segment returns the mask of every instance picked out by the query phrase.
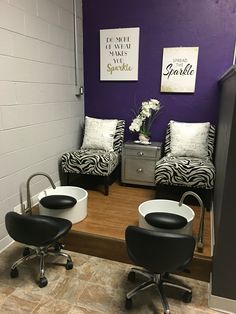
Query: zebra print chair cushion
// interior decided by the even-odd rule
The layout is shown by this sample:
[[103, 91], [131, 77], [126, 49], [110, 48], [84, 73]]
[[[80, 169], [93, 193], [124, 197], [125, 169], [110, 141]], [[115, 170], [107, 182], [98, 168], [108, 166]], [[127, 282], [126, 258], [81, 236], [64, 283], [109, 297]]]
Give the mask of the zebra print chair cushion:
[[214, 187], [215, 173], [215, 168], [212, 162], [208, 159], [203, 160], [199, 158], [181, 157], [164, 157], [156, 163], [155, 172], [155, 183], [157, 184], [174, 185], [181, 186], [202, 188], [207, 189], [211, 189]]
[[117, 124], [113, 145], [114, 151], [109, 152], [104, 150], [92, 149], [81, 149], [63, 154], [61, 162], [62, 168], [65, 173], [71, 173], [91, 175], [106, 176], [110, 175], [120, 162], [122, 146], [123, 142], [125, 121], [120, 119]]
[[155, 170], [155, 184], [171, 185], [208, 189], [213, 189], [214, 185], [215, 177], [215, 167], [212, 161], [212, 159], [214, 148], [215, 128], [211, 124], [208, 137], [208, 157], [204, 158], [182, 157], [175, 157], [169, 156], [170, 150], [170, 130], [169, 125], [167, 129], [166, 140], [164, 150], [165, 156], [156, 163]]

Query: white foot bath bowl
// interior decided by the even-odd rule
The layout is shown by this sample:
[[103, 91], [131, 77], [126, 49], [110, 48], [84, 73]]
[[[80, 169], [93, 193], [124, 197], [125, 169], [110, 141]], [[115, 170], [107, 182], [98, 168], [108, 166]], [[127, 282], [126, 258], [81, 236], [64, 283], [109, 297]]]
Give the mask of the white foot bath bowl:
[[[140, 205], [138, 209], [139, 213], [139, 226], [148, 229], [160, 231], [171, 232], [175, 232], [183, 234], [187, 234], [192, 235], [192, 223], [195, 216], [195, 214], [193, 210], [188, 206], [184, 204], [180, 205], [179, 207], [179, 202], [165, 199], [154, 199], [156, 200], [152, 200], [146, 201], [141, 204]], [[151, 213], [165, 213], [178, 215], [183, 217], [187, 220], [187, 224], [184, 227], [176, 229], [166, 229], [155, 227], [151, 225], [145, 220], [145, 216]]]
[[[71, 186], [60, 186], [55, 189], [49, 188], [39, 193], [38, 197], [39, 203], [39, 213], [42, 215], [52, 216], [61, 218], [65, 218], [69, 220], [74, 224], [79, 222], [86, 218], [87, 214], [87, 201], [88, 195], [87, 191], [79, 187]], [[52, 208], [48, 208], [42, 205], [40, 201], [47, 196], [51, 196], [52, 195], [57, 195], [62, 197], [64, 196], [73, 198], [76, 200], [74, 205], [68, 208], [63, 209], [59, 209], [54, 207]]]

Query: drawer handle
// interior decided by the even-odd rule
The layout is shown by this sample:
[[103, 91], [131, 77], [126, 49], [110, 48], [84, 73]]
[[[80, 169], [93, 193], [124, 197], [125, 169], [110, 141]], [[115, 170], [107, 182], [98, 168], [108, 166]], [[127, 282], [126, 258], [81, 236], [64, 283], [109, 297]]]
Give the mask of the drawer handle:
[[139, 173], [143, 172], [143, 169], [142, 168], [138, 168], [137, 171]]
[[143, 156], [145, 154], [142, 152], [137, 152], [138, 157], [139, 156]]

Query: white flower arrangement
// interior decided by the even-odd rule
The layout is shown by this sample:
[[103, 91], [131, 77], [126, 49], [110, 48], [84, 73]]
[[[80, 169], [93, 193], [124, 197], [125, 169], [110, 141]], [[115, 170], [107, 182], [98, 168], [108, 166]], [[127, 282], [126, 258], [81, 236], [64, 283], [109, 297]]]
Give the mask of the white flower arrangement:
[[144, 135], [149, 137], [151, 133], [150, 134], [150, 129], [153, 123], [157, 116], [157, 115], [161, 108], [160, 102], [156, 99], [150, 99], [150, 100], [142, 102], [142, 104], [139, 110], [137, 115], [133, 120], [130, 126], [129, 125], [129, 130], [132, 132], [138, 132]]

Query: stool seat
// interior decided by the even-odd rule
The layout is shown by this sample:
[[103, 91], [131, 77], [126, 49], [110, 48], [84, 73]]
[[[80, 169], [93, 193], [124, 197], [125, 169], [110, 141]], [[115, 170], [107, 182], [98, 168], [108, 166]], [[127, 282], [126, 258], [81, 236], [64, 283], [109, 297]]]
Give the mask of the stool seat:
[[164, 229], [178, 229], [182, 228], [187, 225], [187, 220], [185, 217], [175, 214], [163, 212], [153, 212], [148, 214], [144, 217], [147, 223], [155, 227], [161, 228]]
[[74, 197], [66, 195], [49, 195], [47, 196], [46, 196], [41, 199], [40, 200], [40, 204], [44, 207], [50, 209], [65, 209], [73, 207], [77, 202], [77, 201]]

